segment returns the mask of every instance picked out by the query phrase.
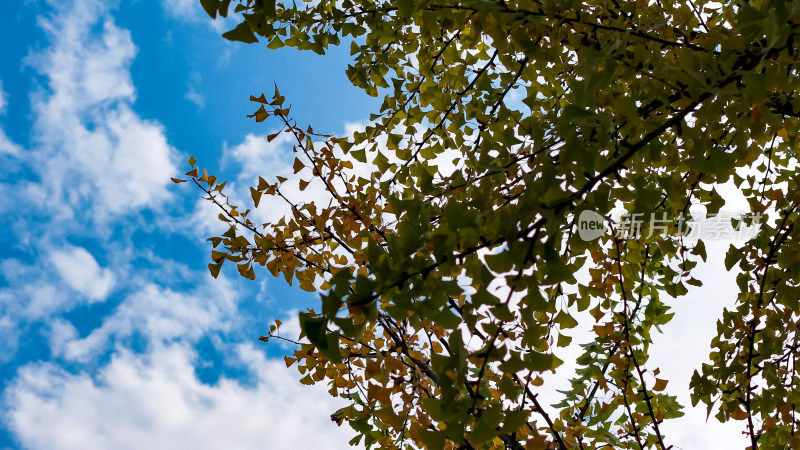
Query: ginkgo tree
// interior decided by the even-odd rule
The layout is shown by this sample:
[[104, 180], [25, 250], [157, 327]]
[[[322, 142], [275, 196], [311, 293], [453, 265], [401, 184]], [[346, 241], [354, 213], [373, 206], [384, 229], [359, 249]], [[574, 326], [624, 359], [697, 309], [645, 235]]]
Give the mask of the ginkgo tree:
[[[795, 148], [800, 121], [799, 62], [800, 2], [779, 0], [715, 2], [703, 0], [320, 0], [304, 3], [263, 0], [200, 0], [210, 17], [237, 16], [239, 25], [222, 35], [230, 40], [325, 53], [330, 46], [350, 45], [352, 60], [346, 72], [353, 84], [384, 101], [364, 130], [338, 137], [299, 124], [281, 93], [253, 96], [256, 122], [268, 121], [293, 139], [295, 180], [264, 173], [250, 190], [253, 205], [234, 205], [224, 191], [225, 186], [192, 159], [188, 175], [219, 208], [228, 231], [213, 238], [210, 269], [215, 277], [223, 264], [236, 264], [241, 275], [252, 280], [262, 268], [306, 290], [319, 292], [321, 304], [299, 315], [303, 338], [285, 362], [298, 368], [305, 384], [322, 383], [348, 404], [330, 417], [355, 429], [354, 444], [380, 448], [525, 449], [671, 448], [661, 424], [683, 414], [670, 385], [648, 358], [652, 334], [671, 319], [670, 303], [699, 283], [691, 271], [706, 254], [704, 241], [687, 239], [690, 206], [700, 204], [713, 217], [725, 203], [716, 187], [731, 180], [746, 198], [752, 212], [765, 218], [745, 243], [730, 247], [724, 262], [729, 270], [738, 270], [736, 306], [721, 315], [708, 361], [697, 368], [690, 385], [692, 403], [703, 403], [719, 421], [738, 420], [753, 449], [800, 448], [798, 354], [800, 343], [800, 230], [795, 226], [800, 202]], [[547, 372], [558, 371], [581, 316], [592, 318], [593, 340], [583, 343], [571, 384], [558, 405], [543, 404], [539, 397]], [[258, 223], [250, 212], [266, 196], [286, 204], [289, 213], [279, 221]], [[319, 187], [328, 198], [308, 203], [287, 194], [287, 183]], [[638, 219], [638, 229], [623, 233], [611, 213], [617, 208]], [[586, 237], [597, 221], [606, 232]]]

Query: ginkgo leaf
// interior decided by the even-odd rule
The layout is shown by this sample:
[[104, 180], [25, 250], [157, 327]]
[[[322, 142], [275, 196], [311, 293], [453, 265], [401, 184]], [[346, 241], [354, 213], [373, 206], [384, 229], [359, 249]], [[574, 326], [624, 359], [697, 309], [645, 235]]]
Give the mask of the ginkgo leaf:
[[239, 41], [247, 43], [254, 43], [259, 41], [250, 27], [246, 22], [243, 22], [238, 25], [234, 29], [222, 34], [223, 37], [229, 40], [234, 41]]
[[264, 104], [267, 104], [268, 102], [266, 99], [264, 94], [262, 93], [259, 98], [252, 95], [250, 97], [250, 101], [257, 102]]
[[220, 270], [222, 265], [222, 261], [218, 262], [220, 263], [209, 263], [208, 266], [212, 276], [216, 279], [219, 275]]
[[744, 420], [748, 418], [750, 416], [745, 411], [739, 408], [736, 408], [730, 415], [731, 418], [735, 420]]
[[299, 158], [295, 158], [293, 165], [293, 169], [295, 174], [301, 171], [305, 166], [302, 161], [299, 160]]
[[[296, 117], [275, 83], [273, 98], [250, 96], [258, 106], [254, 121], [272, 120], [268, 143], [283, 133], [294, 151], [293, 173], [307, 169], [296, 193], [270, 166], [250, 192], [256, 207], [263, 195], [278, 197], [286, 215], [257, 225], [249, 212], [222, 193], [222, 185], [191, 161], [191, 176], [217, 188], [200, 188], [230, 226], [213, 241], [216, 254], [237, 264], [241, 276], [252, 279], [260, 268], [308, 291], [322, 290], [318, 304], [300, 314], [300, 328], [307, 339], [291, 353], [305, 385], [320, 382], [346, 403], [334, 421], [351, 423], [358, 445], [369, 447], [474, 448], [591, 448], [670, 447], [659, 425], [685, 413], [675, 397], [663, 394], [668, 384], [652, 366], [653, 330], [669, 333], [674, 300], [700, 286], [699, 262], [713, 259], [707, 239], [734, 242], [725, 258], [725, 268], [736, 271], [736, 298], [718, 318], [709, 361], [699, 365], [691, 380], [691, 405], [704, 404], [722, 420], [740, 420], [743, 431], [765, 448], [786, 446], [786, 430], [793, 428], [794, 379], [784, 374], [798, 350], [785, 345], [798, 340], [797, 287], [800, 283], [797, 171], [800, 127], [794, 42], [800, 41], [800, 30], [786, 9], [763, 3], [689, 5], [631, 0], [583, 5], [471, 1], [434, 5], [423, 2], [276, 2], [269, 0], [237, 4], [237, 26], [223, 36], [247, 42], [265, 41], [265, 52], [282, 46], [325, 54], [332, 46], [349, 45], [350, 56], [344, 75], [365, 94], [383, 98], [365, 123], [342, 136], [327, 135]], [[551, 379], [536, 375], [551, 371], [570, 378], [555, 405], [537, 399]], [[718, 191], [723, 184], [745, 197], [745, 215], [731, 220]], [[207, 13], [225, 15], [230, 1], [202, 1]], [[593, 326], [589, 339], [573, 340], [565, 330]], [[563, 355], [577, 355], [568, 374], [561, 369]]]
[[250, 190], [251, 196], [255, 207], [258, 207], [261, 199], [262, 193], [262, 192], [251, 187]]

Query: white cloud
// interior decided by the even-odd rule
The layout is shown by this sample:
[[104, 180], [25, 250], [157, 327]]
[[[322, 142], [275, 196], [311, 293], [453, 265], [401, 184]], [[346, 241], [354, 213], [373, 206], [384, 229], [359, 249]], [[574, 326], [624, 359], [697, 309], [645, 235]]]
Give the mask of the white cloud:
[[[16, 244], [27, 256], [0, 261], [0, 271], [8, 286], [0, 289], [0, 335], [6, 344], [0, 351], [0, 360], [14, 358], [16, 340], [33, 324], [48, 334], [31, 338], [48, 341], [54, 361], [31, 363], [15, 371], [14, 379], [5, 379], [3, 424], [24, 448], [265, 448], [346, 448], [353, 431], [338, 428], [329, 419], [337, 404], [320, 385], [316, 390], [299, 384], [295, 369], [286, 369], [282, 360], [268, 360], [254, 346], [226, 344], [241, 319], [236, 290], [223, 279], [206, 281], [181, 293], [145, 280], [141, 270], [133, 271], [132, 260], [143, 257], [163, 272], [170, 262], [149, 258], [147, 242], [123, 250], [118, 242], [132, 239], [129, 220], [144, 208], [157, 208], [169, 198], [169, 176], [176, 176], [176, 151], [168, 145], [162, 125], [140, 117], [133, 109], [136, 94], [129, 68], [137, 52], [128, 31], [116, 27], [102, 0], [75, 1], [66, 5], [52, 0], [48, 18], [39, 20], [51, 46], [25, 60], [42, 78], [42, 88], [31, 96], [34, 122], [30, 148], [22, 149], [0, 132], [0, 153], [14, 161], [28, 165], [34, 176], [15, 185], [0, 184], [0, 192], [16, 194], [31, 212], [14, 220]], [[190, 345], [208, 335], [234, 365], [250, 370], [251, 388], [224, 377], [212, 386], [201, 383], [195, 373], [198, 362]], [[87, 301], [104, 301], [112, 292], [120, 302], [96, 329], [86, 330], [92, 323], [69, 322], [62, 314]], [[102, 266], [86, 249], [62, 244], [74, 230], [103, 239], [92, 221], [113, 224], [108, 230], [123, 233], [105, 246]], [[147, 343], [138, 355], [126, 347], [141, 336]], [[197, 2], [173, 2], [176, 12]], [[56, 363], [64, 359], [70, 362], [69, 372]], [[110, 363], [99, 357], [111, 353]], [[287, 330], [298, 327], [290, 320]]]
[[[113, 345], [114, 340], [142, 332], [148, 341], [148, 354], [136, 355], [117, 346], [115, 356], [95, 377], [67, 372], [48, 362], [24, 367], [6, 392], [7, 417], [24, 447], [33, 448], [346, 448], [350, 430], [338, 430], [327, 418], [335, 403], [326, 393], [300, 385], [282, 362], [268, 361], [253, 346], [226, 347], [251, 369], [256, 386], [248, 389], [224, 377], [215, 387], [200, 383], [194, 373], [193, 354], [181, 345], [217, 331], [229, 331], [236, 323], [237, 308], [235, 294], [224, 280], [216, 280], [184, 294], [147, 282], [134, 291], [88, 336], [80, 337], [75, 327], [63, 318], [49, 321], [52, 354], [74, 361], [89, 361]], [[35, 160], [44, 184], [27, 186], [28, 199], [62, 215], [55, 220], [92, 215], [126, 215], [168, 200], [169, 175], [175, 175], [175, 150], [170, 147], [159, 124], [143, 120], [131, 108], [136, 92], [128, 70], [136, 52], [130, 33], [115, 26], [100, 1], [85, 1], [60, 7], [54, 19], [40, 22], [50, 35], [54, 47], [28, 61], [47, 78], [49, 91], [34, 95], [35, 135], [30, 157]], [[708, 348], [696, 345], [698, 328], [711, 333], [720, 302], [691, 303], [692, 295], [675, 303], [682, 309], [664, 336], [655, 337], [653, 361], [671, 381], [669, 387], [689, 407], [686, 389], [688, 368], [706, 357]], [[42, 318], [78, 303], [42, 273], [43, 262], [29, 266], [5, 260], [0, 267], [14, 289], [0, 291], [0, 335], [5, 339], [17, 332], [19, 317]], [[242, 175], [228, 186], [240, 198], [249, 199], [247, 188], [257, 176], [292, 175], [291, 135], [282, 134], [270, 143], [264, 136], [248, 135], [240, 145], [225, 149], [226, 157], [242, 165]], [[68, 284], [91, 300], [103, 300], [121, 277], [100, 266], [85, 249], [70, 247], [49, 253], [50, 261]], [[725, 427], [706, 426], [704, 410], [688, 408], [688, 416], [668, 431], [683, 448], [737, 448], [721, 443], [720, 435], [739, 443], [738, 422]], [[161, 5], [174, 17], [207, 20], [195, 0], [164, 0]], [[0, 131], [0, 154], [21, 155], [23, 150]], [[313, 186], [303, 192], [287, 185], [289, 197], [306, 201], [317, 198]], [[216, 222], [217, 210], [204, 200], [195, 217]], [[257, 211], [260, 217], [284, 212], [286, 206], [267, 202]], [[293, 313], [280, 332], [293, 338], [300, 327]], [[701, 436], [715, 437], [715, 442], [700, 446]], [[5, 97], [0, 90], [0, 111], [6, 106]], [[699, 297], [720, 294], [711, 288]], [[218, 29], [231, 20], [212, 22]], [[364, 125], [350, 124], [348, 134]]]
[[[46, 51], [28, 58], [29, 63], [47, 78], [48, 90], [33, 95], [33, 110], [36, 116], [34, 138], [35, 148], [28, 154], [45, 185], [30, 188], [30, 195], [64, 219], [70, 219], [75, 214], [101, 219], [114, 215], [127, 214], [146, 207], [155, 207], [168, 198], [169, 178], [177, 173], [175, 165], [176, 151], [167, 144], [163, 128], [159, 124], [144, 120], [130, 108], [136, 94], [128, 71], [136, 50], [129, 32], [116, 27], [107, 12], [103, 10], [104, 2], [84, 1], [60, 9], [54, 19], [38, 21], [54, 45]], [[99, 35], [92, 31], [101, 24]]]
[[205, 97], [200, 93], [195, 85], [190, 84], [187, 92], [184, 96], [185, 99], [191, 102], [196, 105], [199, 109], [203, 109], [205, 105]]
[[269, 341], [269, 345], [279, 345], [287, 351], [296, 348], [294, 342], [308, 343], [309, 341], [306, 337], [300, 338], [301, 332], [301, 328], [298, 311], [293, 309], [285, 312], [284, 316], [281, 320], [281, 326], [277, 328], [273, 334], [274, 338]]
[[194, 104], [201, 110], [205, 107], [205, 96], [201, 92], [200, 87], [202, 83], [202, 79], [200, 74], [196, 72], [192, 73], [192, 74], [188, 83], [188, 91], [183, 97], [188, 100]]
[[[105, 102], [134, 99], [135, 93], [128, 67], [136, 52], [129, 31], [117, 28], [99, 1], [75, 1], [72, 8], [63, 6], [52, 20], [39, 19], [39, 24], [47, 33], [54, 44], [48, 51], [31, 56], [28, 62], [48, 78], [48, 85], [52, 92], [46, 103], [40, 105], [39, 113], [51, 120], [68, 121], [72, 113], [85, 111]], [[93, 34], [92, 27], [103, 25], [99, 38]]]
[[0, 155], [6, 154], [12, 156], [17, 157], [21, 156], [22, 151], [22, 147], [13, 142], [5, 133], [3, 130], [0, 130]]
[[147, 284], [126, 298], [112, 315], [106, 318], [101, 325], [84, 338], [73, 339], [59, 342], [58, 346], [53, 348], [53, 352], [62, 356], [66, 359], [85, 362], [102, 353], [110, 344], [113, 338], [124, 338], [140, 332], [151, 346], [175, 340], [192, 342], [214, 331], [228, 331], [236, 322], [236, 294], [230, 284], [221, 277], [198, 287], [194, 292], [180, 293], [151, 284]]
[[[285, 177], [289, 180], [282, 185], [281, 190], [291, 200], [301, 199], [306, 202], [325, 197], [318, 187], [312, 184], [303, 192], [299, 191], [298, 176], [293, 173], [292, 166], [295, 156], [290, 149], [294, 139], [290, 134], [282, 133], [269, 142], [266, 135], [247, 134], [241, 143], [232, 147], [223, 145], [221, 165], [225, 167], [235, 163], [238, 167], [237, 178], [230, 181], [224, 192], [228, 195], [232, 204], [240, 206], [240, 210], [253, 209], [250, 219], [257, 223], [262, 223], [276, 221], [290, 213], [291, 209], [284, 201], [276, 197], [263, 196], [258, 208], [253, 208], [249, 187], [258, 185], [258, 177], [262, 176], [269, 181], [274, 183], [278, 175]], [[195, 231], [207, 237], [209, 232], [220, 233], [228, 229], [216, 218], [221, 211], [209, 201], [202, 200], [196, 206], [192, 216], [189, 220]]]
[[162, 7], [170, 18], [190, 22], [195, 21], [200, 17], [200, 13], [205, 14], [201, 7], [200, 2], [192, 0], [163, 0], [161, 3]]
[[[193, 210], [190, 216], [186, 218], [184, 222], [187, 226], [179, 226], [183, 224], [178, 224], [178, 230], [191, 230], [195, 236], [205, 239], [211, 236], [217, 236], [225, 232], [229, 227], [217, 218], [221, 211], [215, 204], [203, 198], [199, 198], [196, 202]], [[227, 195], [229, 189], [233, 191], [233, 185], [229, 183], [229, 188], [225, 190]]]
[[287, 176], [293, 173], [291, 167], [294, 157], [291, 151], [291, 146], [294, 141], [292, 136], [287, 133], [281, 133], [269, 142], [266, 136], [261, 135], [247, 134], [241, 143], [232, 147], [224, 146], [222, 162], [226, 166], [231, 160], [241, 165], [241, 171], [238, 178], [248, 183], [254, 182], [258, 176], [271, 176], [278, 175]]
[[57, 282], [48, 275], [49, 271], [44, 270], [44, 265], [39, 263], [27, 264], [15, 259], [6, 259], [0, 265], [0, 272], [11, 287], [0, 289], [0, 310], [3, 316], [12, 318], [15, 322], [23, 319], [32, 320], [38, 319], [60, 311], [68, 307], [70, 303], [75, 303], [67, 295], [65, 290], [56, 288]]
[[53, 355], [63, 355], [66, 350], [66, 345], [77, 338], [78, 332], [76, 328], [67, 320], [57, 318], [50, 321], [50, 328], [47, 335], [48, 335], [49, 345]]
[[7, 98], [7, 93], [3, 90], [2, 81], [1, 79], [0, 82], [0, 115], [4, 115], [6, 112], [6, 108], [8, 103]]
[[[0, 156], [5, 154], [14, 156], [18, 156], [22, 153], [22, 148], [11, 140], [1, 128], [0, 131]], [[2, 80], [0, 80], [0, 116], [6, 115], [6, 110], [8, 105], [7, 94], [3, 89]]]
[[232, 3], [227, 19], [220, 16], [213, 20], [209, 17], [198, 1], [192, 0], [161, 0], [161, 5], [168, 17], [179, 22], [192, 23], [205, 22], [216, 32], [220, 34], [235, 27], [241, 19], [238, 15], [233, 14], [233, 7], [236, 3]]
[[67, 246], [63, 250], [55, 251], [50, 255], [50, 261], [56, 268], [62, 278], [68, 285], [88, 298], [90, 302], [105, 301], [114, 284], [114, 277], [109, 269], [101, 268], [91, 254], [83, 248]]
[[6, 416], [12, 430], [26, 449], [168, 449], [181, 448], [204, 449], [234, 448], [239, 449], [286, 448], [349, 449], [347, 442], [354, 433], [346, 427], [339, 428], [328, 418], [339, 404], [320, 387], [315, 389], [300, 385], [293, 369], [287, 369], [283, 363], [267, 359], [251, 345], [241, 345], [233, 350], [242, 363], [248, 367], [256, 380], [255, 387], [247, 388], [224, 377], [212, 387], [197, 380], [192, 362], [194, 354], [178, 344], [158, 348], [148, 356], [122, 351], [93, 378], [86, 374], [71, 374], [51, 364], [33, 364], [20, 369], [18, 377], [6, 393]]
[[716, 322], [722, 315], [722, 310], [735, 304], [739, 288], [735, 281], [736, 273], [725, 271], [723, 259], [730, 242], [707, 240], [706, 244], [708, 259], [706, 263], [699, 263], [693, 274], [705, 284], [701, 287], [692, 289], [686, 296], [677, 299], [663, 298], [675, 314], [674, 320], [662, 327], [663, 333], [653, 333], [653, 343], [650, 348], [651, 359], [647, 362], [650, 368], [660, 367], [661, 371], [660, 377], [670, 380], [667, 391], [677, 396], [680, 403], [684, 405], [685, 416], [667, 421], [662, 425], [664, 432], [671, 436], [670, 442], [681, 448], [687, 449], [745, 448], [749, 442], [741, 433], [745, 428], [744, 422], [732, 420], [722, 425], [714, 416], [716, 409], [706, 423], [706, 406], [702, 403], [692, 407], [688, 388], [693, 372], [700, 369], [702, 363], [708, 362], [711, 349], [710, 344], [717, 331]]
[[[315, 203], [319, 206], [327, 206], [332, 198], [321, 181], [312, 175], [312, 171], [302, 150], [291, 151], [296, 142], [294, 135], [283, 131], [270, 142], [266, 135], [248, 134], [241, 143], [232, 147], [225, 145], [223, 149], [222, 165], [226, 166], [233, 162], [242, 167], [234, 184], [225, 191], [230, 196], [233, 203], [253, 209], [248, 187], [258, 185], [258, 177], [261, 176], [271, 183], [277, 182], [276, 176], [281, 176], [287, 179], [280, 187], [282, 195], [295, 204]], [[250, 217], [255, 223], [276, 222], [281, 218], [291, 214], [291, 208], [286, 201], [278, 197], [262, 196], [259, 207], [254, 209]], [[368, 177], [374, 166], [355, 161], [337, 151], [335, 156], [354, 163], [353, 174]], [[306, 167], [297, 173], [293, 170], [295, 158], [299, 159]], [[347, 133], [358, 130], [359, 124], [346, 124]], [[299, 184], [300, 179], [311, 182], [301, 191]], [[194, 218], [194, 223], [205, 223], [202, 219]], [[332, 183], [344, 191], [335, 179]], [[201, 211], [197, 210], [195, 214], [207, 213], [207, 210]]]

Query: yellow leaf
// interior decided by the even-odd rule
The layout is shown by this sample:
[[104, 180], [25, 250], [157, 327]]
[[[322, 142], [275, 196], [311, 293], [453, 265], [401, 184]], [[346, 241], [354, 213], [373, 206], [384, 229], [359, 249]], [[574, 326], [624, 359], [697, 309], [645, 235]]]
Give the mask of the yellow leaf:
[[537, 435], [527, 441], [526, 446], [526, 450], [546, 450], [549, 448], [549, 444], [548, 444], [545, 436], [536, 434]]
[[605, 326], [603, 325], [594, 325], [593, 328], [596, 334], [601, 338], [607, 336], [608, 332]]
[[171, 180], [175, 183], [183, 183], [188, 181], [188, 180], [176, 178], [172, 177]]
[[222, 262], [215, 264], [213, 263], [209, 263], [208, 266], [211, 273], [214, 278], [217, 278], [219, 274], [221, 268]]
[[254, 117], [257, 123], [258, 122], [263, 122], [269, 115], [269, 114], [264, 107], [263, 103], [260, 108], [251, 116], [248, 117]]
[[241, 276], [242, 276], [251, 280], [255, 280], [255, 274], [251, 264], [248, 261], [243, 263], [239, 264], [238, 263], [237, 268]]
[[250, 101], [257, 102], [264, 104], [268, 103], [268, 101], [266, 99], [264, 94], [262, 93], [260, 97], [256, 97], [252, 95], [250, 97]]
[[294, 358], [292, 358], [288, 356], [284, 356], [284, 359], [287, 367], [289, 367], [297, 360]]
[[309, 181], [301, 180], [299, 182], [299, 187], [301, 191], [304, 191], [308, 185], [309, 183]]
[[656, 381], [654, 386], [651, 390], [658, 391], [663, 391], [666, 387], [668, 383], [668, 380], [660, 379], [656, 378]]
[[295, 158], [293, 166], [294, 172], [295, 174], [302, 170], [305, 166], [302, 161], [299, 160], [299, 158]]
[[748, 418], [748, 414], [746, 412], [739, 408], [737, 408], [730, 416], [732, 419], [737, 420], [744, 420]]
[[258, 207], [262, 194], [262, 192], [250, 187], [251, 196], [253, 200], [255, 207]]

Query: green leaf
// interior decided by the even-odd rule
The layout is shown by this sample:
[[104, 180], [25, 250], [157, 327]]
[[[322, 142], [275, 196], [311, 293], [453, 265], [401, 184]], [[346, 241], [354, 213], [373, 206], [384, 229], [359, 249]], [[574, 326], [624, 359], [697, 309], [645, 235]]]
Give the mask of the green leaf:
[[320, 317], [315, 317], [301, 312], [300, 317], [300, 323], [302, 331], [312, 344], [321, 350], [327, 349], [328, 343], [326, 338], [327, 332], [327, 319]]
[[348, 153], [356, 160], [362, 163], [366, 163], [367, 162], [366, 157], [366, 153], [365, 149], [360, 149], [356, 150], [353, 150]]
[[551, 354], [547, 354], [536, 352], [535, 351], [526, 356], [527, 363], [527, 367], [534, 372], [542, 372], [555, 369], [563, 362]]
[[276, 12], [276, 0], [263, 0], [263, 9], [269, 19], [275, 16]]
[[703, 261], [705, 262], [707, 258], [707, 255], [705, 246], [703, 241], [702, 240], [698, 240], [693, 249], [691, 253], [700, 256]]
[[242, 22], [234, 28], [234, 29], [222, 34], [222, 37], [232, 41], [238, 41], [246, 43], [254, 43], [258, 42], [254, 32], [246, 22]]
[[201, 5], [206, 12], [212, 19], [216, 19], [218, 9], [220, 0], [200, 0]]
[[578, 324], [577, 320], [568, 313], [562, 309], [555, 318], [554, 321], [559, 324], [561, 329], [567, 329], [576, 327]]
[[[786, 2], [687, 4], [624, 0], [588, 9], [575, 2], [524, 4], [482, 1], [430, 5], [416, 0], [381, 4], [355, 1], [293, 3], [259, 0], [236, 3], [240, 24], [224, 37], [250, 43], [262, 38], [264, 52], [284, 47], [324, 54], [330, 46], [350, 46], [345, 76], [366, 94], [381, 97], [363, 130], [346, 137], [327, 136], [291, 114], [289, 101], [276, 90], [272, 98], [250, 96], [259, 109], [249, 117], [260, 123], [273, 116], [293, 142], [295, 174], [309, 168], [299, 185], [286, 186], [287, 217], [255, 224], [222, 194], [223, 185], [191, 161], [188, 176], [207, 182], [229, 228], [213, 241], [211, 272], [216, 277], [224, 260], [232, 261], [244, 277], [255, 277], [253, 262], [311, 292], [322, 282], [321, 317], [311, 310], [301, 318], [301, 328], [313, 344], [302, 343], [294, 355], [305, 382], [322, 381], [353, 407], [335, 421], [348, 420], [364, 448], [400, 445], [433, 448], [502, 446], [498, 433], [515, 434], [527, 418], [515, 408], [523, 394], [519, 376], [537, 388], [562, 362], [551, 353], [574, 343], [564, 332], [578, 326], [578, 311], [585, 311], [595, 334], [585, 343], [562, 404], [551, 411], [552, 427], [570, 446], [580, 436], [586, 448], [623, 448], [634, 442], [627, 416], [632, 411], [644, 447], [653, 446], [652, 423], [681, 416], [678, 400], [665, 394], [666, 381], [628, 379], [631, 351], [644, 372], [659, 376], [650, 359], [651, 333], [673, 317], [663, 296], [682, 296], [699, 285], [696, 263], [708, 260], [708, 249], [675, 231], [675, 221], [697, 202], [712, 216], [725, 204], [716, 189], [732, 178], [753, 211], [770, 217], [742, 248], [731, 248], [724, 259], [727, 270], [737, 269], [738, 298], [721, 314], [709, 357], [692, 379], [692, 403], [702, 402], [723, 421], [743, 418], [741, 399], [750, 392], [749, 412], [758, 419], [760, 448], [786, 448], [794, 380], [779, 371], [796, 330], [800, 277], [797, 273], [797, 148], [799, 99], [793, 44], [800, 41], [792, 6]], [[581, 214], [588, 211], [609, 219], [620, 235], [581, 236]], [[541, 448], [556, 437], [534, 432], [519, 437], [521, 446]], [[276, 186], [261, 178], [250, 194], [257, 207], [263, 194], [276, 195]], [[210, 16], [226, 15], [231, 0], [201, 1]], [[253, 62], [228, 81], [231, 86], [243, 83], [259, 65]], [[328, 191], [325, 198], [306, 195], [312, 178]], [[573, 420], [585, 405], [585, 420]], [[640, 396], [646, 381], [650, 398]]]
[[743, 256], [743, 250], [732, 245], [731, 245], [728, 250], [726, 254], [725, 260], [725, 264], [726, 270], [730, 271], [736, 263], [740, 261]]

